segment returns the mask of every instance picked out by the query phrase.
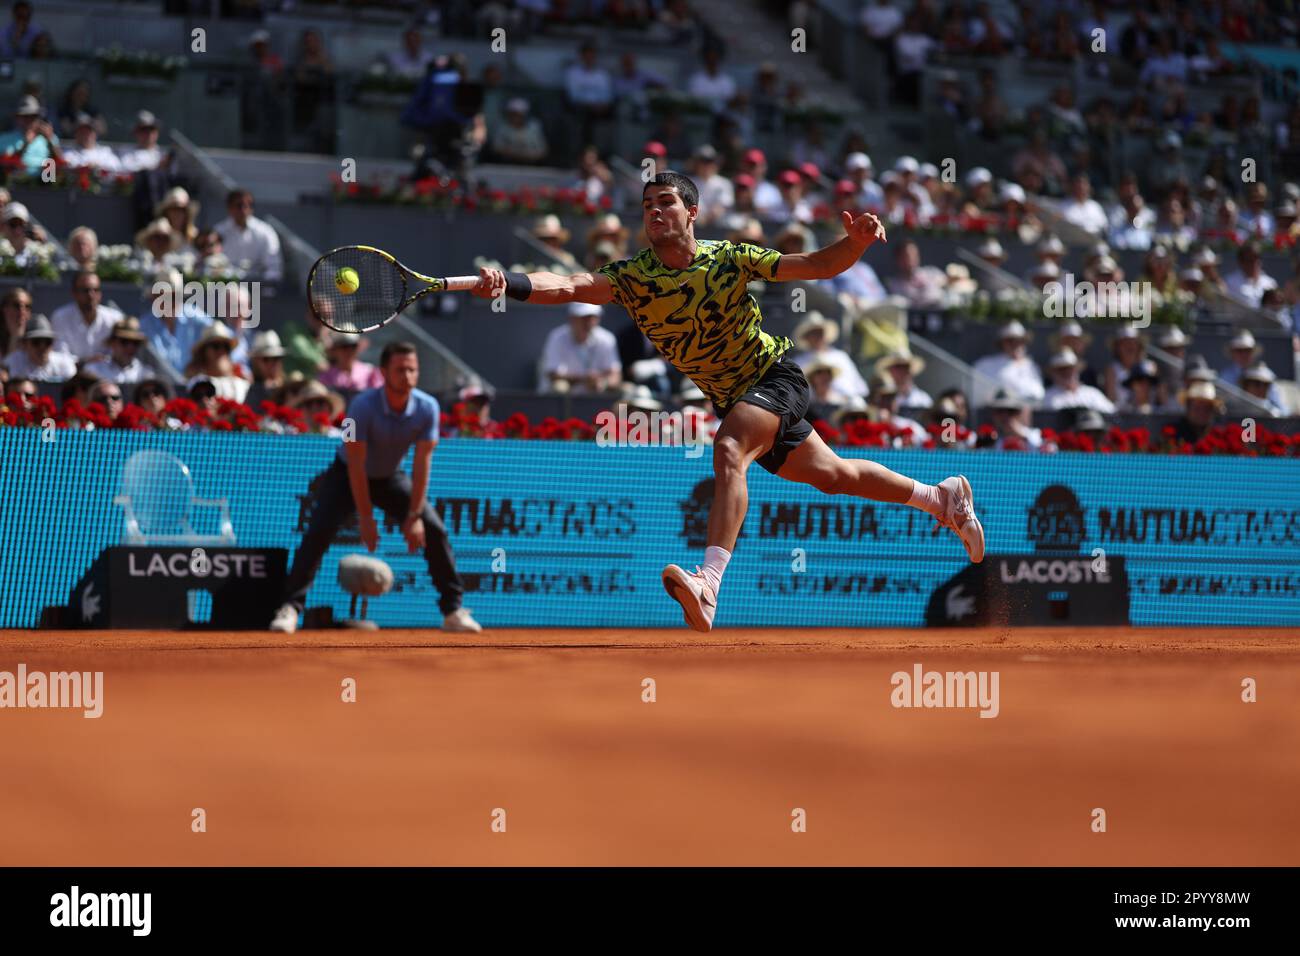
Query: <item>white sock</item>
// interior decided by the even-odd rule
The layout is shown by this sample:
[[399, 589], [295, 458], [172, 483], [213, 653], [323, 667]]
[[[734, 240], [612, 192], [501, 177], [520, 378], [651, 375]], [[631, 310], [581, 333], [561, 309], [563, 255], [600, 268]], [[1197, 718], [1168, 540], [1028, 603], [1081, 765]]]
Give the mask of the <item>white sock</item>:
[[705, 578], [709, 582], [715, 593], [719, 591], [722, 576], [731, 557], [731, 552], [721, 547], [709, 546], [705, 552], [705, 559], [701, 572]]
[[926, 512], [937, 517], [941, 517], [944, 510], [943, 494], [938, 487], [922, 483], [914, 480], [914, 487], [907, 503], [910, 506]]

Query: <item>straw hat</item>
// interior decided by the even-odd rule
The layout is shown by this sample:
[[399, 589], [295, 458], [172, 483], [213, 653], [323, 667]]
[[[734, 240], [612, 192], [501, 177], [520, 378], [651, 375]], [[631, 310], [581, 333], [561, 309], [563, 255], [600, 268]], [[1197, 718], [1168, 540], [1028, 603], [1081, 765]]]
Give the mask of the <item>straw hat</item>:
[[993, 410], [1005, 410], [1018, 412], [1026, 408], [1028, 404], [1024, 399], [1005, 389], [999, 389], [986, 407]]
[[1103, 415], [1098, 410], [1088, 408], [1079, 410], [1074, 419], [1072, 425], [1073, 430], [1083, 432], [1095, 431], [1099, 432], [1107, 430], [1107, 424]]
[[1180, 398], [1184, 407], [1193, 400], [1208, 401], [1213, 403], [1218, 411], [1222, 412], [1226, 407], [1223, 401], [1218, 398], [1217, 391], [1213, 382], [1196, 381], [1191, 384], [1181, 393]]
[[1190, 344], [1190, 340], [1182, 330], [1182, 329], [1176, 326], [1172, 326], [1162, 332], [1157, 340], [1157, 347], [1164, 349], [1184, 347]]
[[589, 246], [599, 237], [606, 236], [616, 236], [616, 243], [623, 244], [629, 236], [629, 229], [622, 222], [619, 216], [614, 213], [608, 213], [598, 219], [587, 233], [586, 241]]
[[338, 331], [331, 331], [324, 350], [330, 352], [340, 347], [356, 346], [358, 350], [358, 355], [366, 343], [363, 337], [358, 334]]
[[1258, 344], [1252, 332], [1246, 328], [1236, 333], [1233, 337], [1224, 347], [1225, 354], [1230, 355], [1235, 349], [1251, 349], [1252, 359], [1257, 357], [1264, 351]]
[[113, 328], [110, 339], [120, 339], [130, 341], [143, 342], [147, 338], [142, 331], [139, 320], [133, 316], [129, 316], [116, 323]]
[[1160, 375], [1159, 370], [1154, 361], [1149, 359], [1145, 359], [1136, 363], [1123, 382], [1124, 387], [1129, 387], [1137, 380], [1145, 380], [1154, 384], [1160, 382]]
[[870, 384], [870, 397], [898, 395], [898, 388], [891, 376], [885, 375], [877, 375], [872, 377]]
[[1114, 334], [1108, 337], [1107, 344], [1109, 348], [1113, 348], [1117, 342], [1128, 340], [1135, 340], [1145, 346], [1148, 340], [1147, 336], [1139, 332], [1134, 326], [1125, 324], [1119, 327]]
[[805, 338], [813, 331], [819, 329], [824, 332], [826, 345], [831, 345], [836, 341], [839, 335], [839, 329], [837, 324], [826, 318], [820, 311], [812, 310], [804, 320], [794, 329], [793, 338], [803, 346]]
[[1059, 351], [1063, 347], [1062, 343], [1065, 338], [1073, 338], [1081, 340], [1080, 349], [1085, 348], [1092, 342], [1092, 336], [1086, 332], [1080, 323], [1075, 320], [1067, 320], [1060, 327], [1052, 339], [1053, 348]]
[[179, 186], [170, 189], [154, 207], [154, 217], [162, 217], [169, 208], [184, 208], [189, 214], [192, 222], [198, 209], [198, 202], [193, 202], [187, 190]]
[[979, 290], [978, 282], [971, 278], [969, 269], [965, 264], [952, 263], [946, 266], [945, 271], [948, 281], [947, 288], [955, 294], [969, 294]]
[[840, 368], [836, 365], [822, 360], [818, 360], [807, 366], [804, 370], [805, 377], [811, 382], [814, 375], [822, 371], [827, 371], [831, 373], [832, 380], [840, 374]]
[[905, 364], [909, 366], [910, 372], [914, 376], [923, 371], [926, 366], [925, 360], [914, 354], [908, 349], [898, 349], [889, 352], [876, 361], [873, 371], [878, 375], [885, 375], [891, 367]]
[[138, 232], [135, 237], [136, 245], [144, 247], [148, 239], [156, 235], [166, 237], [173, 250], [180, 246], [180, 236], [173, 228], [168, 220], [160, 217], [153, 220], [143, 229]]
[[558, 216], [554, 214], [547, 214], [540, 217], [535, 221], [532, 232], [534, 237], [540, 239], [556, 238], [559, 242], [564, 243], [568, 241], [571, 235], [570, 231], [563, 226]]
[[1061, 271], [1058, 265], [1050, 259], [1044, 259], [1031, 270], [1030, 276], [1037, 279], [1042, 279], [1057, 280], [1061, 275]]
[[202, 335], [194, 344], [191, 351], [191, 361], [195, 361], [202, 349], [213, 342], [224, 342], [233, 350], [237, 344], [237, 339], [228, 327], [222, 321], [218, 320], [205, 329]]
[[1019, 339], [1027, 342], [1031, 339], [1031, 335], [1024, 325], [1019, 320], [1013, 320], [999, 327], [997, 334], [997, 340], [1000, 342], [1009, 339]]
[[1078, 366], [1079, 360], [1075, 352], [1069, 348], [1063, 348], [1051, 356], [1048, 363], [1048, 368], [1051, 369], [1074, 367]]
[[255, 334], [250, 351], [250, 358], [270, 358], [283, 357], [286, 353], [277, 332], [273, 330], [269, 330]]
[[642, 385], [633, 385], [625, 388], [622, 400], [629, 408], [651, 411], [661, 410], [663, 406], [661, 402], [654, 398], [648, 386]]
[[847, 418], [871, 417], [870, 405], [860, 396], [850, 396], [832, 413], [831, 422], [835, 427], [841, 428]]
[[1277, 380], [1277, 376], [1269, 367], [1266, 363], [1262, 361], [1242, 371], [1240, 378], [1241, 382], [1252, 381], [1259, 382], [1271, 385]]
[[291, 407], [298, 408], [305, 404], [314, 400], [326, 399], [331, 407], [330, 417], [334, 418], [344, 410], [345, 404], [341, 396], [317, 381], [313, 380], [304, 385], [291, 400]]
[[977, 248], [976, 253], [979, 257], [987, 259], [994, 259], [1000, 262], [1006, 260], [1007, 254], [1004, 248], [996, 237], [989, 236]]
[[1040, 257], [1049, 256], [1064, 256], [1066, 252], [1066, 248], [1062, 241], [1055, 234], [1046, 236], [1035, 248], [1035, 254]]
[[54, 341], [55, 335], [52, 324], [45, 314], [35, 314], [28, 322], [24, 332], [21, 337], [23, 341], [31, 341], [39, 339]]

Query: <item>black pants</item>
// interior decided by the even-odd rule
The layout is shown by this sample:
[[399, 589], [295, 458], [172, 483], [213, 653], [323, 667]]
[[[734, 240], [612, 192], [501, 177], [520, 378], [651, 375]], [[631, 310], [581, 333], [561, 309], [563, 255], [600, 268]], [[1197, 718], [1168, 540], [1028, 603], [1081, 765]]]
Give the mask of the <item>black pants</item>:
[[[350, 519], [356, 511], [345, 463], [337, 458], [321, 477], [318, 494], [314, 502], [308, 528], [297, 552], [286, 585], [286, 601], [303, 610], [308, 592], [325, 554], [343, 523]], [[456, 569], [448, 536], [442, 521], [426, 500], [421, 515], [425, 533], [425, 555], [430, 576], [440, 593], [439, 609], [444, 616], [461, 607], [464, 592], [463, 583]], [[391, 477], [368, 479], [369, 493], [373, 504], [381, 508], [391, 520], [402, 523], [411, 509], [411, 477], [399, 471]]]

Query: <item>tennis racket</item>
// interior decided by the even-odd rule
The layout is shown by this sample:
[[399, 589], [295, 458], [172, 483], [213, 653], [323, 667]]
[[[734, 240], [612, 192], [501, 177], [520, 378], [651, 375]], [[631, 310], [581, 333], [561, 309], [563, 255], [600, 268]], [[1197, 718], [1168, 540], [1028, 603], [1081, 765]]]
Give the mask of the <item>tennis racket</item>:
[[407, 307], [425, 295], [436, 292], [468, 290], [478, 284], [479, 276], [431, 277], [412, 271], [382, 249], [362, 245], [350, 245], [331, 250], [318, 259], [309, 273], [307, 288], [309, 306], [318, 320], [331, 329], [346, 333], [360, 333], [374, 330], [388, 323]]

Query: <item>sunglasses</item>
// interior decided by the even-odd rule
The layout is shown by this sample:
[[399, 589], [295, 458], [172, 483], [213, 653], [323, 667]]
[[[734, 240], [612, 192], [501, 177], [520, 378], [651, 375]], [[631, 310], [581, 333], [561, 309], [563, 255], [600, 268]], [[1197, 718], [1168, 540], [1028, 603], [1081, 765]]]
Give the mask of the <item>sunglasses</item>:
[[99, 397], [106, 402], [121, 402], [123, 399], [121, 393], [101, 393]]
[[163, 397], [165, 394], [159, 391], [147, 390], [149, 391], [141, 391], [137, 394], [137, 398], [142, 401], [149, 400], [158, 397]]
[[102, 288], [98, 287], [81, 287], [74, 289], [74, 293], [79, 295], [90, 294], [102, 294]]

